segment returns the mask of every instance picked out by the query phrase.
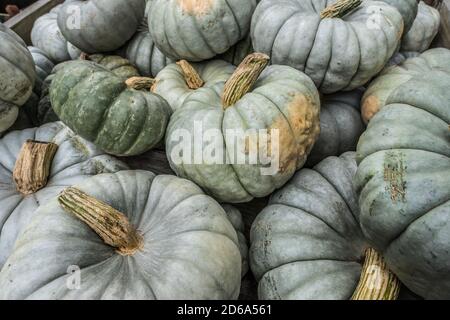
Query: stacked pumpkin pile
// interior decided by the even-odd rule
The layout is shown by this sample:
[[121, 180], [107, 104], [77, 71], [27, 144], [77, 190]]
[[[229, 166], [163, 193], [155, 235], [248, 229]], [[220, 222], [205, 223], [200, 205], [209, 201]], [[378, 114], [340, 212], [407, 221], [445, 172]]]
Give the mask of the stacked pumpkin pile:
[[[437, 10], [415, 0], [86, 0], [68, 0], [36, 20], [31, 36], [34, 47], [29, 47], [13, 32], [0, 24], [0, 200], [0, 299], [237, 299], [242, 279], [249, 267], [258, 282], [259, 299], [396, 299], [402, 287], [424, 298], [450, 298], [450, 52], [444, 48], [428, 49], [440, 26]], [[277, 144], [277, 171], [264, 173], [274, 163], [250, 160], [252, 148], [260, 152], [268, 146], [245, 139], [245, 150], [233, 150], [234, 140], [226, 132], [246, 132], [250, 130], [274, 132], [267, 144]], [[165, 150], [174, 175], [158, 175], [142, 170], [129, 170], [125, 157], [141, 155], [156, 147]], [[242, 203], [271, 195], [271, 201], [252, 224], [248, 242], [241, 213], [228, 203]], [[215, 138], [190, 144], [180, 153], [179, 132], [192, 136], [216, 132]], [[214, 149], [217, 162], [193, 161], [184, 153]], [[247, 161], [237, 164], [230, 160], [237, 151]]]

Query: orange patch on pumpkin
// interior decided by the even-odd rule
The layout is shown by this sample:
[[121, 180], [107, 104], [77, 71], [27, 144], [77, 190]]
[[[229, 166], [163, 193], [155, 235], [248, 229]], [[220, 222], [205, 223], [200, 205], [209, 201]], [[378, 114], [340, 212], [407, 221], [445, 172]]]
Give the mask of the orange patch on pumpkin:
[[214, 0], [178, 0], [178, 6], [182, 9], [183, 13], [186, 13], [190, 15], [196, 16], [200, 16], [208, 14], [211, 10], [214, 4]]
[[380, 111], [380, 102], [378, 98], [379, 97], [373, 96], [375, 95], [370, 95], [363, 101], [361, 109], [363, 119], [366, 124], [368, 124], [373, 117]]

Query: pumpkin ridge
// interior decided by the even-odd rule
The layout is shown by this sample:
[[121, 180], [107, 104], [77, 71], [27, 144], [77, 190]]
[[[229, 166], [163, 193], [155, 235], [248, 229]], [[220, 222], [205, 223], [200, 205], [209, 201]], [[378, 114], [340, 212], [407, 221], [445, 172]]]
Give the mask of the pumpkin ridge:
[[[209, 44], [205, 35], [203, 32], [203, 30], [198, 24], [199, 21], [193, 16], [190, 16], [190, 18], [192, 22], [192, 24], [197, 31], [198, 35], [200, 36], [203, 41], [204, 44], [211, 53], [214, 53], [214, 55], [217, 55], [217, 53], [215, 49]], [[197, 54], [191, 54], [196, 57], [197, 57]], [[205, 0], [207, 1], [209, 0]]]
[[[180, 33], [184, 31], [180, 29], [180, 22], [177, 18], [177, 16], [175, 10], [172, 10], [172, 18], [175, 23], [177, 33]], [[186, 43], [185, 39], [181, 35], [180, 39], [183, 44], [184, 48], [188, 53], [191, 56], [195, 56], [195, 55], [191, 49]], [[170, 36], [166, 35], [167, 40], [171, 49], [177, 56], [181, 56], [181, 55], [178, 51], [173, 48], [177, 47], [171, 44], [170, 44], [169, 40]], [[170, 13], [170, 7], [168, 6], [167, 5], [166, 10], [169, 11], [169, 15]], [[191, 25], [193, 25], [197, 30], [197, 27], [195, 23], [191, 23]], [[195, 19], [191, 16], [190, 17], [191, 19]], [[202, 36], [202, 38], [204, 42], [204, 38]], [[176, 6], [176, 4], [173, 5]]]
[[[234, 12], [228, 1], [229, 0], [224, 0], [224, 2], [228, 8], [232, 15], [234, 19], [235, 23], [236, 27], [237, 26], [239, 33], [239, 39], [243, 38], [242, 37], [242, 32], [241, 27], [235, 13]], [[231, 44], [230, 40], [227, 36], [229, 43], [230, 44]], [[223, 26], [223, 21], [222, 24]], [[225, 31], [225, 28], [224, 29]], [[233, 60], [234, 62], [234, 59]]]

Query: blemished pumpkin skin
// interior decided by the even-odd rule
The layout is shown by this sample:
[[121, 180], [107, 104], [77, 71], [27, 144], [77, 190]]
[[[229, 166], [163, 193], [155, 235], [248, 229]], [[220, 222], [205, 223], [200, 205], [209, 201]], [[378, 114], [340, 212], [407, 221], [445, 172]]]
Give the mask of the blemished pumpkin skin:
[[[169, 104], [174, 111], [179, 109], [189, 95], [199, 88], [190, 88], [182, 68], [178, 64], [174, 63], [170, 64], [159, 72], [156, 77], [156, 82], [152, 89], [153, 92], [163, 97]], [[207, 88], [212, 87], [218, 83], [222, 83], [228, 80], [235, 70], [234, 66], [222, 60], [212, 60], [207, 62], [197, 63], [192, 63], [191, 65], [195, 70], [204, 82], [203, 88]]]
[[[337, 0], [262, 0], [256, 9], [252, 21], [251, 34], [255, 51], [271, 55], [272, 63], [290, 66], [304, 72], [313, 79], [320, 92], [327, 94], [356, 89], [366, 83], [374, 76], [379, 73], [397, 49], [404, 29], [403, 19], [398, 10], [391, 6], [379, 1], [364, 1], [356, 8], [342, 18], [321, 18], [321, 12], [331, 5], [335, 4]], [[376, 15], [376, 25], [374, 25], [374, 15]]]
[[[0, 269], [11, 252], [17, 237], [35, 215], [35, 210], [41, 205], [58, 195], [64, 188], [80, 182], [88, 177], [102, 173], [128, 170], [126, 165], [101, 151], [93, 145], [75, 134], [61, 122], [54, 122], [43, 126], [9, 133], [0, 140], [0, 208], [0, 265]], [[52, 162], [47, 184], [42, 188], [31, 194], [24, 194], [19, 191], [13, 177], [15, 165], [22, 146], [28, 140], [35, 140], [43, 142], [51, 142], [57, 144], [58, 148]]]
[[76, 0], [68, 3], [64, 3], [58, 13], [57, 22], [61, 32], [67, 40], [84, 52], [89, 54], [94, 53], [110, 52], [118, 49], [123, 45], [134, 35], [144, 16], [146, 3], [144, 0], [92, 0], [80, 1]]
[[386, 101], [386, 105], [372, 118], [366, 131], [362, 136], [358, 145], [357, 156], [359, 167], [354, 183], [359, 196], [361, 226], [370, 243], [383, 254], [390, 268], [409, 289], [420, 296], [430, 299], [450, 299], [450, 293], [450, 227], [448, 223], [450, 216], [450, 135], [448, 127], [450, 120], [449, 100], [450, 71], [441, 69], [422, 72], [411, 78], [393, 90]]
[[57, 17], [62, 5], [58, 5], [47, 13], [39, 17], [34, 24], [31, 33], [31, 39], [33, 46], [34, 46], [42, 50], [53, 62], [58, 63], [70, 60], [76, 59], [81, 55], [81, 51], [65, 39], [60, 30], [57, 23]]
[[322, 161], [312, 169], [301, 169], [289, 183], [272, 195], [268, 205], [256, 218], [251, 228], [249, 256], [251, 269], [258, 282], [258, 297], [263, 300], [349, 300], [356, 290], [363, 268], [363, 262], [368, 245], [360, 228], [358, 219], [359, 213], [358, 198], [353, 189], [352, 181], [357, 169], [354, 152], [349, 152], [337, 157], [330, 157]]
[[404, 62], [396, 66], [390, 66], [385, 68], [378, 77], [373, 80], [368, 87], [363, 97], [361, 109], [364, 121], [368, 123], [376, 113], [386, 105], [386, 100], [395, 89], [412, 78], [417, 75], [423, 75], [435, 69], [441, 69], [450, 71], [450, 50], [445, 48], [437, 48], [428, 50], [416, 57], [406, 59]]
[[418, 13], [413, 25], [411, 29], [403, 37], [400, 50], [406, 52], [423, 52], [429, 48], [439, 30], [440, 24], [440, 14], [438, 10], [426, 4], [422, 0], [419, 4]]
[[356, 151], [356, 146], [361, 135], [365, 129], [365, 125], [361, 117], [360, 106], [361, 98], [364, 92], [361, 88], [348, 92], [344, 92], [323, 96], [322, 101], [320, 119], [321, 125], [320, 135], [311, 152], [308, 158], [307, 166], [313, 166], [330, 156], [338, 156], [346, 152], [352, 151]]
[[[318, 92], [310, 78], [301, 72], [287, 66], [271, 66], [265, 69], [249, 91], [238, 100], [226, 108], [223, 103], [223, 95], [230, 82], [233, 76], [240, 73], [242, 64], [227, 82], [220, 82], [208, 87], [203, 87], [191, 93], [185, 100], [183, 104], [172, 116], [166, 133], [166, 151], [170, 165], [178, 176], [192, 180], [218, 201], [232, 203], [248, 202], [254, 198], [267, 196], [286, 183], [305, 162], [310, 151], [319, 134], [320, 128], [319, 114], [320, 110], [320, 100]], [[268, 166], [262, 164], [260, 156], [254, 164], [250, 164], [250, 152], [261, 154], [262, 148], [267, 147], [266, 143], [256, 146], [246, 142], [246, 150], [241, 150], [233, 135], [228, 133], [246, 132], [251, 129], [262, 130], [271, 135], [272, 129], [277, 131], [279, 136], [278, 150], [279, 148], [278, 167], [272, 174], [263, 174], [261, 169]], [[179, 134], [188, 132], [190, 137], [201, 136], [208, 132], [213, 132], [224, 139], [216, 138], [209, 142], [206, 138], [202, 141], [182, 141], [182, 145], [190, 142], [195, 150], [216, 150], [216, 156], [224, 155], [224, 159], [205, 162], [205, 158], [198, 160], [192, 156], [189, 160], [175, 158], [181, 156]], [[253, 54], [259, 59], [268, 61], [269, 57], [259, 54]], [[235, 160], [242, 156], [246, 159], [245, 164]], [[228, 159], [233, 153], [235, 159]]]
[[18, 116], [20, 106], [24, 105], [31, 95], [35, 81], [36, 76], [35, 65], [33, 59], [24, 42], [20, 37], [7, 27], [0, 23], [0, 91], [0, 134], [12, 126], [16, 120]]
[[253, 12], [256, 6], [256, 0], [207, 0], [203, 1], [185, 0], [153, 0], [148, 19], [149, 30], [156, 45], [165, 55], [174, 60], [203, 61], [214, 57], [225, 52], [242, 39], [246, 37], [248, 33]]
[[50, 98], [52, 107], [56, 114], [62, 121], [79, 135], [92, 142], [108, 153], [123, 156], [139, 155], [149, 150], [160, 142], [164, 136], [171, 112], [170, 107], [164, 99], [157, 95], [150, 92], [150, 84], [147, 89], [136, 90], [120, 77], [104, 67], [89, 61], [70, 61], [62, 69], [57, 72], [50, 86]]
[[[124, 171], [113, 174], [103, 174], [84, 181], [76, 188], [120, 211], [140, 234], [140, 248], [126, 255], [119, 254], [117, 250], [104, 242], [91, 228], [72, 214], [63, 209], [57, 199], [50, 200], [46, 206], [42, 206], [17, 243], [14, 251], [0, 273], [0, 299], [136, 299], [143, 300], [190, 299], [236, 299], [239, 294], [241, 278], [241, 260], [237, 235], [222, 207], [213, 199], [207, 196], [192, 182], [172, 176], [157, 176], [147, 171]], [[66, 283], [71, 275], [67, 273], [68, 266], [80, 266], [81, 286], [79, 290], [69, 290]], [[35, 249], [40, 243], [45, 244], [38, 255]]]

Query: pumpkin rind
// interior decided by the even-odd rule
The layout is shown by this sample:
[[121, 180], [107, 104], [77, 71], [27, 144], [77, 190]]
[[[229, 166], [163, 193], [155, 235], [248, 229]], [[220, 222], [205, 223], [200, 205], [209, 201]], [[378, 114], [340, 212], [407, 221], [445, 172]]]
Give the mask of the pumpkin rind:
[[164, 54], [174, 60], [185, 59], [189, 61], [200, 61], [209, 59], [228, 50], [240, 40], [244, 38], [248, 33], [253, 12], [256, 6], [256, 0], [209, 0], [203, 1], [181, 0], [154, 0], [152, 4], [148, 19], [149, 29], [155, 43]]
[[55, 75], [50, 87], [50, 95], [51, 103], [55, 112], [62, 121], [78, 134], [88, 140], [93, 142], [102, 149], [111, 154], [127, 156], [141, 154], [155, 146], [164, 137], [165, 131], [171, 112], [170, 108], [166, 101], [159, 96], [146, 91], [132, 89], [127, 87], [124, 80], [100, 65], [87, 61], [70, 61]]
[[450, 120], [449, 100], [450, 71], [441, 69], [423, 72], [410, 77], [390, 93], [383, 108], [371, 120], [367, 130], [362, 136], [358, 146], [357, 158], [359, 166], [355, 181], [355, 186], [358, 193], [361, 211], [360, 218], [362, 228], [372, 245], [383, 254], [390, 268], [409, 289], [424, 298], [437, 299], [448, 299], [450, 295], [449, 238], [450, 230], [448, 222], [450, 213], [450, 139], [448, 127]]
[[418, 13], [418, 1], [416, 0], [379, 0], [392, 6], [396, 8], [401, 14], [403, 18], [404, 22], [404, 33], [406, 34], [412, 27]]
[[[35, 214], [35, 210], [41, 205], [45, 204], [51, 199], [57, 195], [66, 187], [80, 182], [88, 177], [101, 173], [118, 171], [127, 169], [126, 165], [110, 156], [106, 155], [92, 144], [78, 136], [60, 122], [55, 122], [36, 128], [27, 129], [22, 131], [15, 131], [8, 134], [0, 140], [0, 206], [3, 210], [0, 210], [0, 266], [2, 266], [9, 255], [17, 238]], [[23, 144], [26, 140], [34, 140], [57, 143], [59, 148], [53, 160], [48, 183], [46, 187], [31, 195], [25, 196], [18, 192], [12, 175], [17, 157]]]
[[[15, 250], [0, 273], [0, 299], [135, 299], [143, 300], [188, 299], [235, 299], [239, 296], [241, 271], [241, 259], [236, 233], [220, 205], [189, 181], [172, 176], [157, 176], [147, 171], [123, 171], [115, 174], [103, 174], [86, 180], [76, 187], [82, 191], [122, 212], [136, 229], [140, 231], [144, 242], [141, 250], [130, 256], [123, 256], [107, 245], [85, 224], [69, 213], [63, 210], [56, 199], [41, 207], [17, 243]], [[70, 275], [66, 273], [69, 266], [80, 266], [82, 284], [80, 290], [70, 290], [65, 283]], [[33, 247], [43, 244], [38, 255]]]
[[270, 55], [274, 64], [288, 65], [304, 72], [313, 79], [320, 92], [328, 94], [343, 90], [347, 91], [355, 89], [363, 85], [367, 82], [381, 70], [397, 49], [403, 32], [403, 21], [402, 17], [397, 9], [379, 1], [363, 1], [360, 6], [341, 18], [327, 18], [321, 19], [320, 12], [337, 0], [263, 0], [256, 9], [252, 21], [251, 34], [255, 50]]

